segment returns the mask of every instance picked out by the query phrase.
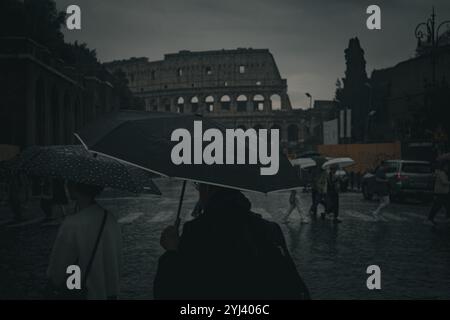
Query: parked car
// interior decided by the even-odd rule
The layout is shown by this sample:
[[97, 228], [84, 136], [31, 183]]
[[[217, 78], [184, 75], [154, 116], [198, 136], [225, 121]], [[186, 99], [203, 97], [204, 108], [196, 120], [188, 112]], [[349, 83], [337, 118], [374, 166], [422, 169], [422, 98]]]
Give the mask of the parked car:
[[[425, 201], [431, 199], [434, 185], [434, 177], [431, 163], [426, 161], [391, 160], [383, 162], [387, 165], [386, 173], [389, 183], [390, 197], [392, 201], [401, 201], [408, 197], [414, 197]], [[364, 198], [370, 200], [376, 192], [376, 188], [377, 186], [375, 176], [376, 168], [374, 171], [368, 172], [362, 177], [361, 187]]]

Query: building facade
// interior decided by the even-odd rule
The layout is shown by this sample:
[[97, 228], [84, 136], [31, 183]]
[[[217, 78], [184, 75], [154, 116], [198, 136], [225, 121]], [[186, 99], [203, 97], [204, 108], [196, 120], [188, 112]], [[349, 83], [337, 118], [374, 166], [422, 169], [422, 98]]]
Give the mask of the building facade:
[[304, 143], [311, 133], [310, 128], [311, 122], [316, 122], [312, 114], [299, 109], [293, 109], [287, 91], [287, 81], [281, 77], [274, 58], [268, 49], [250, 49], [221, 50], [198, 52], [184, 51], [174, 54], [166, 54], [163, 60], [150, 62], [147, 58], [135, 58], [107, 63], [104, 65], [112, 72], [122, 70], [127, 76], [130, 89], [135, 95], [144, 99], [146, 110], [185, 113], [199, 113], [222, 123], [226, 126], [245, 129], [254, 128], [279, 129], [282, 146], [290, 152], [294, 152], [304, 147]]
[[370, 81], [372, 89], [371, 115], [367, 121], [367, 128], [370, 139], [374, 141], [426, 141], [439, 143], [443, 142], [448, 144], [448, 135], [450, 131], [450, 125], [448, 120], [450, 116], [450, 45], [440, 47], [431, 53], [426, 53], [399, 63], [393, 67], [373, 71]]
[[2, 91], [0, 102], [0, 144], [13, 145], [21, 147], [32, 145], [69, 144], [76, 142], [72, 133], [100, 115], [119, 109], [119, 101], [110, 82], [106, 79], [102, 79], [93, 74], [84, 74], [54, 57], [47, 48], [27, 38], [0, 38], [0, 87]]

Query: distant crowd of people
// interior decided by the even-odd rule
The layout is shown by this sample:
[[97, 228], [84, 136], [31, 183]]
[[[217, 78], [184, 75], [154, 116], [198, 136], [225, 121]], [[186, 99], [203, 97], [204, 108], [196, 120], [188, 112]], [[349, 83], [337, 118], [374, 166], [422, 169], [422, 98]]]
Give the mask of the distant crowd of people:
[[[312, 172], [311, 191], [311, 206], [309, 212], [310, 215], [314, 220], [317, 216], [317, 212], [319, 204], [323, 205], [324, 211], [320, 213], [320, 218], [325, 219], [327, 215], [332, 214], [334, 223], [340, 223], [339, 214], [339, 193], [341, 190], [341, 182], [336, 174], [338, 167], [334, 165], [328, 169], [324, 169], [319, 167], [315, 167]], [[287, 222], [291, 214], [296, 210], [300, 216], [300, 223], [309, 223], [310, 219], [305, 211], [300, 208], [300, 197], [299, 190], [292, 190], [289, 199], [289, 207], [284, 219], [285, 222]], [[351, 174], [350, 175], [349, 183], [352, 191], [356, 183], [357, 190], [361, 188], [361, 173]]]

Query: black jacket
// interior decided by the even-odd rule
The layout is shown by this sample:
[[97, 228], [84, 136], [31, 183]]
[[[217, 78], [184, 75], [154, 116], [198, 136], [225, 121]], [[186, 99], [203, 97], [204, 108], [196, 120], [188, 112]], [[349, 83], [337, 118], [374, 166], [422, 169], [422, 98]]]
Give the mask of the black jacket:
[[249, 200], [240, 192], [231, 190], [221, 190], [214, 195], [205, 209], [204, 214], [192, 221], [185, 223], [178, 250], [174, 252], [165, 252], [160, 259], [154, 285], [154, 295], [156, 299], [296, 299], [309, 298], [307, 289], [300, 277], [286, 247], [284, 237], [278, 224], [264, 220], [261, 216], [251, 212]]

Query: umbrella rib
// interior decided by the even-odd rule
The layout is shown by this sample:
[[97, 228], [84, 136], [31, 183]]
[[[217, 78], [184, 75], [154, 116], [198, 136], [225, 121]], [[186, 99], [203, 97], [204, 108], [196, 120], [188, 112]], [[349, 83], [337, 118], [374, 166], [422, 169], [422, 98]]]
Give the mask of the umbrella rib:
[[155, 173], [164, 177], [169, 177], [169, 176], [163, 173], [153, 170], [147, 168], [133, 163], [104, 153], [94, 150], [89, 149], [86, 147], [88, 151], [97, 153], [98, 154], [108, 158], [113, 159], [122, 163], [125, 163], [131, 166], [136, 167], [140, 169], [154, 173]]

